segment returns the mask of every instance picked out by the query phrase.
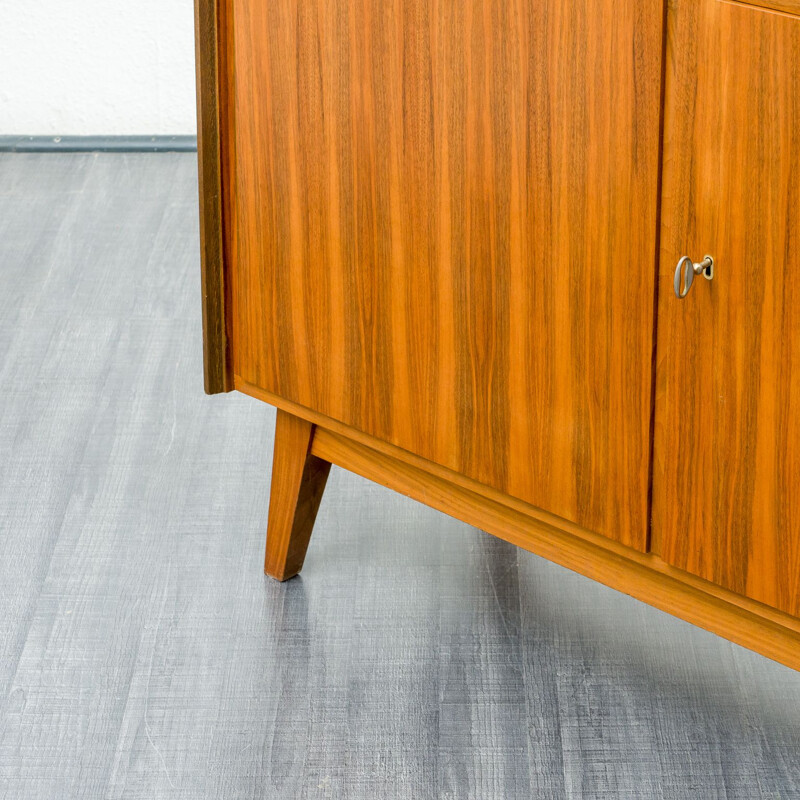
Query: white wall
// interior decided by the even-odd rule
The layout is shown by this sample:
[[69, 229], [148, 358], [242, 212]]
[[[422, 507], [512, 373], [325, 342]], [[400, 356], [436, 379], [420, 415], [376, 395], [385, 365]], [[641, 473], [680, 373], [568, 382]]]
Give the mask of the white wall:
[[60, 135], [195, 134], [193, 0], [0, 0], [0, 134]]

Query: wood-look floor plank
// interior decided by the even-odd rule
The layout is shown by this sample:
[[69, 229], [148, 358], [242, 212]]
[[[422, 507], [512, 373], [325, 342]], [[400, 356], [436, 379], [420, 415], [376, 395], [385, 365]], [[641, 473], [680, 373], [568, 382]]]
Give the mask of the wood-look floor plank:
[[280, 586], [261, 573], [275, 412], [240, 394], [208, 397], [203, 392], [194, 156], [0, 156], [0, 799], [266, 797], [364, 799], [591, 797], [719, 798], [790, 797], [800, 793], [800, 675], [339, 469], [332, 471], [302, 576]]

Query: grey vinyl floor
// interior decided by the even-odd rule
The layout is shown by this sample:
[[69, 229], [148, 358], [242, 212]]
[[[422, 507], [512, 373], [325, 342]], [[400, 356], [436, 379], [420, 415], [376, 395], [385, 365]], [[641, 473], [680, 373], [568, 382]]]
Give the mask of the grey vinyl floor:
[[202, 389], [196, 172], [194, 155], [37, 155], [0, 156], [0, 798], [619, 798], [800, 798], [800, 675], [343, 471], [332, 472], [302, 577], [280, 586], [261, 574], [275, 412], [241, 395], [206, 397]]

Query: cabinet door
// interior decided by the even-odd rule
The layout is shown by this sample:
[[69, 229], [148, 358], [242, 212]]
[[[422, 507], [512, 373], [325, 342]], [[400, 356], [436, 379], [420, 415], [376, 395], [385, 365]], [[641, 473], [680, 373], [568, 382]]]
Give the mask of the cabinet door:
[[641, 549], [646, 545], [663, 7], [654, 0], [227, 0], [228, 47], [232, 56], [230, 182], [232, 348], [237, 387], [259, 387], [584, 526]]
[[[668, 55], [658, 319], [655, 461], [653, 505], [653, 548], [669, 562], [730, 589], [796, 615], [800, 614], [800, 19], [797, 15], [720, 0], [676, 0], [669, 9]], [[709, 282], [698, 277], [684, 300], [674, 297], [673, 270], [683, 254], [700, 261], [707, 253], [714, 257], [714, 278]], [[798, 0], [776, 0], [775, 7], [800, 13]]]

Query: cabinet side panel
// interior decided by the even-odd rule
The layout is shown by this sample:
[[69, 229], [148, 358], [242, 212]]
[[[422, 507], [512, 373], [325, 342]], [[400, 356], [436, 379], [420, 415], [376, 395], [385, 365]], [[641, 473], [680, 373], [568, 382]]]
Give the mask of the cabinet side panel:
[[235, 255], [232, 297], [235, 372], [242, 380], [636, 548], [646, 548], [663, 5], [655, 0], [508, 0], [274, 0], [232, 0], [235, 44]]
[[222, 198], [221, 119], [221, 93], [219, 85], [220, 64], [218, 1], [214, 0], [195, 0], [195, 28], [198, 148], [198, 165], [203, 343], [205, 390], [210, 394], [228, 391], [234, 387], [228, 359], [225, 306], [223, 205]]

